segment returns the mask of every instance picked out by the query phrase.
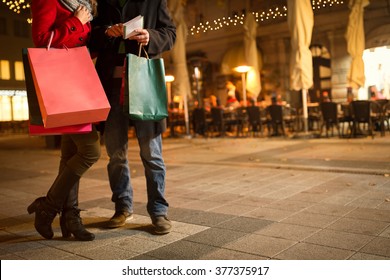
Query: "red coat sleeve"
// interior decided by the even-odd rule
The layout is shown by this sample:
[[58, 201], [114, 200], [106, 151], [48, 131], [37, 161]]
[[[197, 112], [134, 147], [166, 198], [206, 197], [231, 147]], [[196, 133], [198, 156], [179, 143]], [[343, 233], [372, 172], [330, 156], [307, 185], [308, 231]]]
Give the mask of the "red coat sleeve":
[[51, 46], [55, 48], [61, 48], [65, 46], [70, 48], [72, 47], [85, 45], [89, 36], [90, 30], [90, 24], [83, 25], [77, 17], [74, 17], [73, 13], [60, 4], [57, 0], [32, 0], [31, 6], [31, 10], [33, 22], [32, 23], [32, 33], [33, 41], [36, 47], [46, 47], [50, 38], [51, 32], [54, 32]]

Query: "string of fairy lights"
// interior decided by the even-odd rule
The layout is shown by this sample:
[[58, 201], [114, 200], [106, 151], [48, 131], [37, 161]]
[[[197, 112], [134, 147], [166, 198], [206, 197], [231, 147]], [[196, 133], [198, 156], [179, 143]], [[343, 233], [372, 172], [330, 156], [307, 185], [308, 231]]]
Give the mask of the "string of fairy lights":
[[31, 8], [30, 7], [30, 1], [22, 0], [2, 0], [3, 3], [12, 11], [18, 14], [23, 10]]
[[[245, 14], [240, 15], [235, 15], [231, 17], [224, 17], [215, 19], [211, 21], [202, 22], [197, 25], [192, 26], [190, 29], [190, 34], [195, 35], [212, 31], [216, 31], [229, 26], [235, 26], [244, 24]], [[277, 19], [287, 17], [287, 6], [283, 5], [282, 7], [278, 7], [270, 8], [266, 11], [258, 12], [252, 12], [255, 17], [256, 22], [263, 22]], [[344, 1], [340, 0], [312, 0], [312, 6], [313, 10], [320, 10], [320, 9], [334, 6], [344, 4]]]
[[[240, 15], [235, 15], [231, 17], [225, 17], [219, 18], [209, 21], [199, 23], [197, 26], [195, 25], [190, 28], [190, 34], [194, 35], [211, 31], [216, 31], [229, 26], [235, 26], [244, 24], [245, 15], [244, 14]], [[276, 19], [281, 18], [287, 17], [287, 6], [283, 5], [282, 7], [278, 7], [270, 8], [266, 11], [258, 12], [253, 12], [254, 17], [255, 15], [256, 22], [263, 22]], [[18, 14], [20, 14], [22, 10], [30, 9], [30, 0], [2, 0], [3, 3], [12, 11]], [[342, 0], [311, 0], [313, 10], [320, 10], [320, 9], [334, 6], [339, 5], [345, 2]], [[31, 23], [31, 19], [30, 18], [26, 20]]]

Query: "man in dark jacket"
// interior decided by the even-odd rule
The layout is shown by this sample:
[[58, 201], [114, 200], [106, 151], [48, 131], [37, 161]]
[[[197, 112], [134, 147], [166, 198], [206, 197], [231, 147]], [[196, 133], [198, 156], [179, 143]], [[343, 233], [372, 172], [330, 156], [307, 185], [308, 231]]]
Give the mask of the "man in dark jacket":
[[[98, 17], [92, 22], [93, 28], [90, 47], [92, 52], [97, 54], [96, 68], [111, 105], [111, 110], [105, 125], [104, 131], [106, 148], [109, 156], [108, 173], [112, 194], [112, 200], [115, 204], [115, 213], [108, 223], [108, 227], [113, 228], [123, 226], [128, 219], [132, 218], [133, 208], [133, 190], [130, 178], [130, 171], [128, 163], [128, 133], [129, 121], [134, 125], [140, 149], [140, 154], [145, 170], [148, 202], [147, 209], [157, 234], [165, 234], [171, 231], [171, 222], [167, 219], [168, 203], [165, 197], [165, 180], [166, 170], [162, 155], [162, 133], [166, 128], [166, 121], [132, 121], [123, 113], [123, 109], [120, 103], [120, 96], [124, 61], [126, 53], [139, 54], [139, 44], [143, 45], [148, 54], [149, 58], [157, 58], [162, 52], [170, 50], [173, 46], [176, 38], [176, 29], [168, 10], [166, 0], [98, 0]], [[143, 29], [136, 30], [136, 35], [124, 40], [122, 24], [140, 15], [144, 17], [144, 25]]]

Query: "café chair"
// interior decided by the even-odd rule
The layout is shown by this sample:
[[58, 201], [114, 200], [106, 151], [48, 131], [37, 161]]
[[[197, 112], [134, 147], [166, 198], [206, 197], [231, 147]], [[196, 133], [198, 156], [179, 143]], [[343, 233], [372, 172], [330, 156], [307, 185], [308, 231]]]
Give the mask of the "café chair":
[[[388, 100], [386, 99], [379, 99], [377, 100], [371, 101], [371, 109], [372, 113], [371, 113], [375, 127], [375, 130], [381, 132], [381, 136], [384, 136], [386, 131], [385, 124], [386, 120], [385, 115], [385, 107], [387, 103], [388, 105]], [[388, 124], [388, 119], [387, 122]]]
[[197, 135], [208, 136], [207, 131], [208, 133], [208, 123], [206, 115], [206, 110], [203, 108], [195, 108], [192, 112], [191, 116], [192, 118], [192, 126], [194, 134]]
[[185, 125], [184, 114], [180, 112], [169, 112], [167, 120], [167, 126], [169, 127], [170, 131], [170, 137], [176, 137], [176, 128], [178, 128], [178, 130], [183, 131], [185, 130]]
[[366, 128], [366, 133], [372, 137], [373, 138], [374, 138], [373, 119], [371, 113], [371, 101], [365, 100], [356, 100], [351, 102], [353, 124], [352, 125], [352, 135], [353, 137], [357, 137], [361, 135], [364, 135], [364, 132], [365, 131], [361, 130]]
[[248, 118], [248, 131], [254, 136], [258, 135], [259, 131], [262, 137], [263, 133], [263, 124], [266, 124], [267, 120], [266, 121], [266, 116], [262, 116], [262, 112], [265, 110], [261, 110], [259, 106], [248, 106], [246, 109], [247, 114]]
[[210, 111], [211, 117], [211, 121], [209, 127], [211, 132], [217, 132], [218, 134], [218, 136], [224, 136], [225, 132], [225, 127], [223, 117], [223, 109], [221, 108], [216, 107], [212, 107]]
[[[338, 119], [340, 125], [341, 135], [343, 137], [351, 137], [352, 133], [353, 122], [352, 109], [352, 105], [349, 103], [342, 103], [344, 104], [340, 104], [340, 109], [341, 113]], [[346, 133], [345, 131], [345, 125], [347, 125]]]
[[235, 116], [227, 122], [236, 127], [237, 135], [238, 138], [241, 135], [245, 135], [248, 122], [247, 108], [245, 107], [237, 107], [235, 111]]
[[308, 126], [309, 130], [315, 130], [320, 129], [321, 114], [320, 107], [317, 102], [315, 106], [309, 106], [308, 109]]
[[285, 124], [283, 110], [283, 106], [274, 104], [268, 106], [267, 109], [268, 120], [267, 124], [268, 130], [268, 136], [278, 136], [283, 135], [281, 136], [286, 136], [285, 129]]
[[320, 135], [322, 135], [322, 131], [325, 126], [326, 132], [326, 137], [330, 137], [328, 136], [328, 132], [330, 129], [333, 137], [333, 131], [334, 125], [337, 129], [339, 137], [341, 136], [340, 131], [338, 112], [338, 107], [337, 103], [333, 102], [322, 102], [320, 105], [321, 116], [321, 120]]

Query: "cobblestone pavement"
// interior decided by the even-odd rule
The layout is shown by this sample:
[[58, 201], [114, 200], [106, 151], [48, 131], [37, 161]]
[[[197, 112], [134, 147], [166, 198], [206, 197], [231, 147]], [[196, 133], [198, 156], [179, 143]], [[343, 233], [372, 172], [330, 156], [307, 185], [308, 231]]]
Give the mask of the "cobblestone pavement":
[[134, 187], [135, 218], [119, 229], [105, 229], [105, 223], [113, 214], [113, 204], [107, 178], [106, 167], [108, 160], [104, 147], [102, 157], [81, 180], [80, 194], [83, 222], [96, 236], [96, 241], [83, 242], [62, 238], [57, 218], [54, 223], [55, 237], [51, 240], [46, 240], [36, 233], [33, 226], [34, 216], [27, 214], [26, 208], [36, 197], [45, 195], [56, 175], [59, 159], [59, 150], [46, 149], [44, 138], [20, 136], [0, 136], [0, 260], [61, 260], [98, 259], [121, 260], [129, 259], [142, 260], [263, 260], [267, 259], [298, 260], [390, 260], [390, 136], [370, 138], [350, 139], [328, 138], [310, 139], [230, 137], [222, 138], [164, 138], [164, 157], [167, 167], [167, 197], [170, 204], [169, 216], [174, 226], [171, 234], [160, 236], [151, 234], [150, 220], [146, 211], [145, 180], [136, 142], [131, 138], [129, 152], [132, 180]]

